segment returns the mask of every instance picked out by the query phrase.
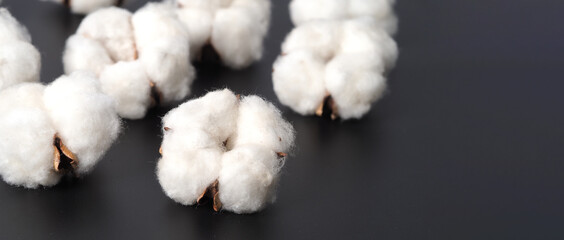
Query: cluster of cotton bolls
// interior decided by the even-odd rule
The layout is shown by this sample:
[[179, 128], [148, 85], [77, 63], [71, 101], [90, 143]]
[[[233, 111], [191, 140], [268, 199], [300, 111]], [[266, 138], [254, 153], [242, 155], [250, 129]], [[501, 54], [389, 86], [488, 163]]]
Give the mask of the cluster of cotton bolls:
[[78, 72], [67, 76], [62, 76], [47, 86], [37, 83], [22, 83], [6, 89], [0, 92], [0, 147], [0, 173], [5, 181], [10, 184], [32, 188], [40, 186], [51, 186], [57, 183], [63, 175], [69, 173], [77, 175], [88, 173], [95, 165], [117, 137], [120, 129], [120, 121], [116, 113], [113, 100], [102, 92], [98, 81], [92, 73]]
[[324, 109], [330, 108], [332, 119], [339, 117], [343, 119], [360, 118], [370, 110], [372, 104], [382, 96], [386, 88], [385, 72], [395, 64], [398, 52], [397, 46], [391, 35], [395, 30], [396, 23], [392, 8], [393, 0], [293, 0], [290, 6], [292, 19], [297, 26], [288, 35], [282, 46], [282, 53], [273, 65], [273, 79], [274, 89], [281, 103], [304, 115], [316, 114], [322, 116]]
[[110, 97], [102, 93], [98, 80], [91, 73], [78, 72], [68, 76], [62, 76], [47, 86], [39, 83], [40, 57], [38, 52], [30, 43], [30, 37], [26, 29], [15, 20], [6, 9], [0, 9], [0, 71], [0, 140], [0, 174], [4, 180], [10, 184], [32, 188], [40, 186], [51, 186], [57, 183], [63, 175], [70, 173], [78, 176], [89, 172], [95, 165], [117, 137], [120, 129], [120, 122], [115, 110], [115, 103]]
[[116, 99], [118, 114], [124, 118], [135, 119], [143, 118], [149, 106], [181, 100], [190, 93], [190, 86], [195, 76], [195, 71], [189, 60], [189, 48], [188, 33], [175, 14], [175, 10], [171, 4], [163, 3], [149, 3], [133, 14], [126, 10], [114, 7], [101, 9], [88, 15], [81, 23], [76, 33], [67, 40], [63, 60], [66, 73], [85, 70], [94, 72], [99, 78], [104, 92]]
[[113, 6], [119, 6], [123, 4], [124, 0], [42, 0], [45, 1], [49, 1], [54, 2], [65, 5], [66, 7], [70, 8], [71, 12], [78, 14], [87, 14], [95, 11], [102, 8]]
[[259, 210], [275, 200], [275, 192], [280, 171], [284, 163], [286, 153], [292, 147], [294, 139], [294, 131], [292, 126], [282, 118], [280, 111], [270, 103], [256, 96], [239, 97], [226, 89], [211, 92], [200, 98], [189, 101], [170, 111], [163, 119], [164, 138], [161, 148], [162, 158], [158, 161], [157, 172], [159, 181], [165, 193], [175, 201], [185, 205], [200, 203], [208, 197], [213, 199], [213, 206], [216, 211], [222, 209], [238, 213], [251, 213]]
[[39, 77], [41, 65], [40, 55], [36, 48], [31, 43], [31, 38], [26, 28], [15, 19], [11, 15], [8, 10], [4, 8], [0, 8], [0, 91], [3, 89], [22, 82], [35, 82], [39, 81]]
[[189, 33], [191, 54], [192, 59], [197, 59], [202, 53], [202, 48], [207, 45], [211, 45], [221, 60], [226, 66], [237, 69], [243, 68], [248, 66], [253, 62], [261, 59], [263, 48], [263, 39], [267, 33], [270, 20], [270, 0], [174, 0], [175, 4], [178, 6], [177, 13], [180, 19], [185, 25]]

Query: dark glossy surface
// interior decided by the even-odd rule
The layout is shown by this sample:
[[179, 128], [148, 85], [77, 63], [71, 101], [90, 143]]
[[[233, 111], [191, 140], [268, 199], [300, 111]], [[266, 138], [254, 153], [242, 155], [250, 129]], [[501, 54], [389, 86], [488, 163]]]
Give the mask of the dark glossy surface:
[[[169, 109], [153, 109], [143, 121], [125, 121], [125, 128], [118, 142], [91, 174], [80, 180], [67, 180], [50, 189], [28, 190], [0, 183], [0, 239], [102, 239], [106, 238], [155, 239], [489, 239], [564, 239], [564, 110], [564, 70], [564, 2], [553, 0], [489, 0], [479, 1], [399, 0], [396, 9], [400, 18], [400, 30], [397, 36], [401, 52], [398, 64], [390, 75], [390, 92], [360, 121], [337, 122], [313, 117], [302, 117], [283, 107], [285, 114], [298, 131], [296, 152], [288, 161], [282, 177], [277, 203], [257, 214], [240, 216], [225, 212], [215, 214], [209, 206], [187, 207], [175, 203], [163, 194], [154, 174], [160, 142], [160, 119]], [[199, 73], [191, 96], [201, 96], [208, 90], [227, 86], [242, 94], [259, 94], [279, 105], [272, 89], [271, 67], [284, 37], [291, 28], [286, 1], [274, 0], [272, 25], [262, 61], [241, 72], [207, 64], [197, 64]], [[61, 55], [66, 37], [74, 32], [82, 18], [70, 15], [62, 6], [33, 0], [5, 0], [2, 6], [8, 6], [14, 15], [29, 28], [34, 42], [42, 54], [42, 80], [48, 83], [62, 73]], [[144, 1], [129, 0], [126, 7], [132, 10], [142, 5]]]

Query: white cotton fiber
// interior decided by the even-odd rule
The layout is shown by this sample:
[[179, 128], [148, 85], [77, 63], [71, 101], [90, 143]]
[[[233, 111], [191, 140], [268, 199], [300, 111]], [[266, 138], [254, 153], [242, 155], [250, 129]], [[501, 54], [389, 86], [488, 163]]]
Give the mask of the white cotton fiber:
[[290, 4], [290, 13], [293, 23], [298, 26], [306, 23], [327, 20], [341, 20], [352, 19], [362, 17], [370, 17], [376, 19], [380, 27], [381, 27], [391, 34], [395, 34], [397, 27], [397, 20], [393, 11], [394, 0], [293, 0]]
[[40, 54], [34, 46], [26, 42], [20, 41], [12, 41], [14, 42], [0, 43], [0, 90], [22, 82], [35, 82], [39, 81], [39, 76], [41, 65]]
[[31, 43], [31, 38], [26, 28], [14, 19], [5, 8], [0, 8], [0, 91], [13, 85], [24, 82], [35, 82], [39, 81], [39, 76], [41, 65], [40, 55], [38, 51]]
[[103, 92], [114, 98], [117, 105], [117, 111], [120, 116], [130, 119], [138, 119], [144, 117], [148, 109], [152, 102], [151, 95], [150, 81], [144, 70], [143, 64], [139, 61], [134, 61], [130, 62], [118, 62], [115, 64], [104, 68], [99, 78]]
[[98, 75], [99, 75], [106, 66], [113, 64], [112, 60], [105, 48], [98, 42], [80, 35], [75, 34], [69, 37], [66, 42], [65, 50], [63, 54], [63, 61], [65, 74], [70, 74], [76, 71], [91, 71]]
[[259, 145], [244, 145], [236, 148], [224, 154], [222, 160], [222, 167], [219, 179], [219, 196], [223, 209], [240, 214], [256, 212], [262, 209], [268, 204], [274, 202], [276, 197], [275, 193], [278, 181], [278, 175], [283, 164], [282, 160], [277, 157], [276, 153], [269, 149]]
[[214, 209], [218, 210], [222, 207], [216, 203], [223, 203], [223, 209], [237, 213], [248, 213], [260, 210], [275, 200], [275, 192], [278, 176], [284, 161], [283, 155], [292, 147], [294, 139], [294, 131], [292, 126], [282, 118], [281, 113], [271, 104], [256, 96], [238, 98], [228, 89], [211, 92], [200, 98], [189, 101], [170, 111], [163, 119], [164, 136], [161, 151], [162, 157], [158, 162], [157, 175], [164, 192], [175, 201], [187, 205], [193, 204], [208, 191], [217, 191], [218, 195], [214, 197]]
[[76, 72], [68, 76], [62, 76], [46, 87], [44, 95], [45, 107], [60, 138], [66, 145], [79, 159], [77, 173], [81, 174], [89, 172], [111, 145], [117, 137], [120, 129], [120, 120], [116, 113], [113, 99], [101, 92], [100, 84], [94, 75], [88, 72]]
[[3, 43], [11, 41], [21, 41], [31, 43], [31, 38], [26, 28], [18, 22], [15, 18], [11, 16], [10, 12], [5, 8], [0, 8], [0, 34], [0, 43]]
[[132, 14], [128, 11], [117, 7], [109, 7], [94, 12], [88, 15], [81, 23], [77, 30], [77, 34], [82, 35], [90, 39], [95, 40], [101, 44], [106, 50], [113, 61], [131, 61], [135, 59], [137, 54], [131, 23], [131, 18]]
[[53, 145], [53, 138], [56, 132], [50, 121], [49, 117], [43, 106], [42, 98], [44, 86], [38, 83], [23, 83], [0, 92], [0, 133], [0, 173], [5, 181], [10, 184], [30, 188], [36, 188], [41, 185], [46, 186], [51, 186], [55, 184], [59, 181], [60, 177], [53, 169], [53, 158], [54, 154]]
[[69, 74], [75, 71], [91, 71], [100, 79], [103, 91], [115, 99], [117, 111], [123, 117], [131, 119], [138, 119], [144, 117], [148, 109], [153, 103], [164, 104], [183, 99], [190, 93], [190, 87], [195, 77], [195, 70], [190, 63], [190, 56], [188, 32], [178, 18], [172, 5], [168, 3], [148, 3], [134, 14], [122, 9], [114, 7], [102, 9], [88, 15], [80, 25], [76, 33], [67, 40], [65, 52], [63, 58], [65, 72]]
[[339, 116], [343, 119], [360, 118], [370, 110], [371, 104], [381, 98], [386, 88], [385, 73], [395, 65], [398, 53], [398, 48], [385, 25], [381, 24], [382, 20], [376, 17], [377, 13], [392, 15], [390, 2], [386, 0], [372, 2], [357, 0], [347, 1], [327, 0], [327, 8], [332, 4], [336, 4], [350, 12], [345, 12], [347, 17], [323, 17], [317, 13], [310, 13], [320, 1], [313, 0], [309, 1], [293, 0], [290, 9], [296, 14], [295, 18], [304, 19], [309, 16], [317, 19], [305, 21], [291, 31], [282, 45], [282, 53], [273, 65], [273, 83], [275, 92], [281, 103], [291, 108], [302, 115], [323, 114], [324, 104], [329, 104], [333, 117]]
[[64, 173], [57, 172], [54, 167], [56, 149], [54, 141], [56, 136], [76, 156], [77, 166], [73, 171], [77, 175], [88, 173], [116, 138], [120, 129], [120, 123], [114, 108], [113, 100], [101, 92], [98, 81], [89, 73], [75, 73], [70, 76], [63, 76], [47, 86], [36, 83], [23, 83], [0, 92], [0, 126], [0, 173], [5, 181], [10, 184], [30, 188], [35, 188], [41, 186], [51, 186], [57, 183]]
[[273, 67], [274, 71], [272, 76], [275, 93], [282, 104], [292, 107], [296, 112], [305, 115], [309, 115], [315, 113], [316, 109], [323, 100], [326, 94], [324, 79], [325, 79], [325, 64], [324, 60], [308, 51], [294, 51], [284, 56], [280, 56], [275, 62]]
[[201, 52], [201, 48], [207, 44], [211, 44], [224, 64], [229, 67], [236, 69], [244, 68], [261, 58], [263, 49], [263, 40], [267, 32], [270, 20], [270, 1], [266, 0], [215, 0], [211, 1], [193, 0], [177, 0], [177, 14], [188, 30], [191, 42], [190, 47], [192, 55], [191, 59], [199, 59]]

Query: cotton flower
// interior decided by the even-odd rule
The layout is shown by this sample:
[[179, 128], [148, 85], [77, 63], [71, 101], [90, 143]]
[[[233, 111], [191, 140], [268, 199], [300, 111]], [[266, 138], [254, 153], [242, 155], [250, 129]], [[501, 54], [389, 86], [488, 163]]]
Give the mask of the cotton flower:
[[36, 48], [31, 43], [31, 38], [26, 28], [22, 25], [14, 18], [11, 15], [8, 10], [4, 8], [0, 8], [0, 91], [13, 85], [24, 82], [35, 82], [39, 81], [39, 75], [41, 66], [40, 55]]
[[116, 100], [118, 114], [124, 118], [135, 119], [143, 118], [148, 108], [153, 105], [164, 104], [183, 99], [190, 93], [190, 86], [195, 76], [195, 71], [189, 60], [189, 50], [188, 33], [177, 17], [171, 5], [164, 3], [149, 3], [133, 14], [123, 9], [113, 7], [102, 9], [88, 15], [81, 23], [76, 33], [67, 40], [63, 61], [66, 74], [85, 70], [93, 72], [100, 78], [103, 91]]
[[191, 57], [196, 60], [201, 54], [202, 48], [206, 45], [211, 45], [226, 66], [236, 69], [244, 68], [261, 58], [263, 49], [263, 39], [267, 33], [270, 20], [270, 0], [264, 0], [175, 0], [178, 7], [177, 12], [180, 19], [184, 24], [189, 32]]
[[59, 3], [64, 5], [70, 8], [72, 13], [79, 14], [87, 14], [95, 11], [102, 8], [113, 6], [119, 6], [123, 4], [124, 0], [46, 0], [51, 1]]
[[0, 174], [7, 183], [28, 188], [36, 188], [40, 186], [51, 186], [56, 184], [62, 176], [68, 173], [82, 175], [91, 171], [117, 137], [120, 129], [120, 122], [115, 110], [115, 104], [113, 99], [102, 93], [99, 82], [93, 74], [84, 72], [77, 72], [67, 76], [62, 76], [47, 86], [37, 83], [23, 83], [0, 92], [0, 141]]
[[[273, 78], [274, 90], [281, 103], [291, 108], [302, 115], [322, 115], [324, 110], [329, 108], [333, 119], [339, 117], [343, 119], [360, 118], [370, 110], [371, 104], [381, 98], [386, 88], [385, 72], [393, 67], [396, 61], [398, 52], [397, 45], [389, 34], [390, 30], [383, 26], [380, 18], [369, 15], [364, 16], [359, 4], [364, 3], [368, 5], [365, 10], [376, 9], [382, 8], [375, 2], [381, 2], [389, 4], [387, 0], [369, 1], [328, 1], [325, 5], [315, 0], [308, 1], [294, 0], [290, 8], [295, 20], [299, 25], [290, 32], [282, 45], [282, 53], [275, 62], [273, 68]], [[317, 11], [310, 11], [317, 3], [321, 5]]]
[[322, 20], [343, 20], [369, 16], [375, 18], [381, 26], [391, 34], [395, 33], [397, 26], [397, 19], [393, 11], [393, 5], [396, 0], [293, 0], [290, 4], [290, 13], [292, 21], [296, 25], [301, 25], [308, 22]]
[[263, 209], [266, 205], [275, 201], [275, 194], [280, 172], [287, 152], [291, 149], [294, 139], [294, 131], [292, 126], [282, 118], [280, 111], [270, 103], [256, 96], [237, 97], [228, 89], [211, 92], [200, 98], [189, 101], [170, 111], [163, 119], [164, 138], [161, 148], [162, 156], [158, 163], [157, 175], [164, 192], [175, 201], [185, 205], [200, 203], [207, 197], [212, 198], [215, 211], [222, 209], [238, 213], [251, 213]]

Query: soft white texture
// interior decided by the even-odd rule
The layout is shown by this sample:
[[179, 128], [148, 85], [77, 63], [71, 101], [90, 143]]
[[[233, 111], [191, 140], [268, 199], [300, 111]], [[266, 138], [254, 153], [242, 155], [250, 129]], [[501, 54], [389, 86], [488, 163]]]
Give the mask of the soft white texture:
[[129, 11], [115, 7], [110, 7], [99, 11], [95, 11], [82, 21], [76, 32], [78, 34], [97, 41], [105, 48], [113, 61], [133, 61], [136, 57], [136, 48], [130, 19], [132, 15]]
[[60, 173], [55, 172], [53, 165], [54, 157], [54, 138], [56, 134], [70, 151], [76, 155], [78, 162], [76, 174], [84, 174], [89, 172], [100, 159], [117, 137], [120, 129], [119, 119], [114, 109], [114, 104], [112, 99], [101, 92], [99, 84], [95, 77], [90, 73], [77, 72], [69, 76], [63, 76], [47, 86], [36, 83], [24, 83], [0, 92], [0, 137], [0, 173], [5, 181], [10, 184], [32, 188], [43, 186], [51, 186], [57, 183], [61, 177]]
[[53, 138], [56, 133], [55, 129], [50, 122], [48, 114], [44, 108], [42, 99], [43, 93], [45, 87], [38, 83], [23, 83], [0, 92], [0, 133], [0, 173], [5, 181], [10, 184], [30, 188], [35, 188], [41, 185], [46, 186], [51, 186], [55, 184], [59, 181], [60, 177], [53, 169], [53, 158], [54, 154], [53, 145]]
[[256, 96], [243, 97], [240, 101], [231, 91], [225, 89], [211, 92], [200, 98], [189, 101], [170, 111], [163, 119], [164, 136], [162, 146], [162, 158], [158, 161], [157, 176], [165, 194], [177, 202], [187, 205], [194, 204], [198, 198], [214, 181], [218, 180], [219, 201], [223, 203], [223, 209], [237, 213], [248, 213], [260, 210], [275, 200], [275, 190], [280, 170], [284, 163], [284, 159], [277, 156], [277, 152], [288, 152], [294, 143], [294, 131], [292, 126], [282, 118], [281, 113], [271, 104]]
[[40, 55], [38, 51], [31, 43], [31, 38], [26, 28], [14, 19], [5, 8], [0, 8], [0, 91], [13, 85], [24, 82], [35, 82], [39, 81], [39, 76], [41, 65]]
[[378, 21], [379, 25], [385, 29], [388, 33], [392, 34], [396, 32], [397, 26], [397, 19], [393, 11], [393, 6], [396, 0], [293, 0], [290, 4], [290, 13], [293, 23], [298, 26], [310, 22], [322, 20], [341, 20], [352, 19], [360, 17], [372, 17]]
[[116, 64], [106, 67], [100, 75], [100, 81], [103, 92], [114, 98], [117, 105], [117, 111], [120, 116], [130, 119], [139, 119], [146, 115], [147, 110], [151, 104], [151, 94], [150, 81], [143, 68], [143, 65], [138, 61], [133, 61], [131, 62], [117, 62]]
[[[76, 33], [67, 40], [65, 52], [63, 58], [66, 74], [81, 70], [93, 72], [101, 79], [103, 92], [115, 98], [120, 116], [131, 119], [143, 118], [151, 104], [151, 97], [158, 97], [157, 102], [164, 104], [185, 98], [190, 92], [190, 87], [195, 77], [195, 70], [189, 61], [190, 52], [189, 50], [188, 33], [178, 18], [173, 7], [167, 3], [148, 3], [134, 14], [122, 9], [112, 7], [99, 10], [87, 16], [80, 25]], [[154, 84], [159, 96], [151, 96], [151, 84]]]
[[177, 0], [176, 3], [179, 7], [176, 11], [179, 18], [186, 27], [189, 33], [190, 47], [192, 54], [192, 59], [197, 59], [201, 52], [201, 48], [207, 44], [211, 44], [218, 54], [225, 65], [232, 68], [237, 69], [243, 68], [248, 66], [261, 58], [263, 49], [263, 40], [268, 30], [270, 19], [270, 0]]
[[[117, 0], [70, 0], [70, 6], [71, 12], [75, 13], [76, 14], [87, 14], [103, 8], [113, 6], [118, 4], [120, 2]], [[65, 0], [50, 0], [58, 3], [63, 4]]]
[[334, 114], [339, 116], [343, 119], [360, 118], [370, 110], [371, 104], [380, 99], [386, 88], [385, 72], [394, 66], [398, 53], [397, 45], [387, 32], [378, 23], [377, 19], [368, 16], [347, 20], [324, 20], [308, 22], [297, 27], [289, 33], [282, 46], [282, 55], [278, 57], [273, 66], [273, 83], [275, 92], [282, 104], [286, 105], [302, 115], [309, 115], [315, 113], [319, 106], [323, 104], [326, 96], [331, 96], [335, 104]]

